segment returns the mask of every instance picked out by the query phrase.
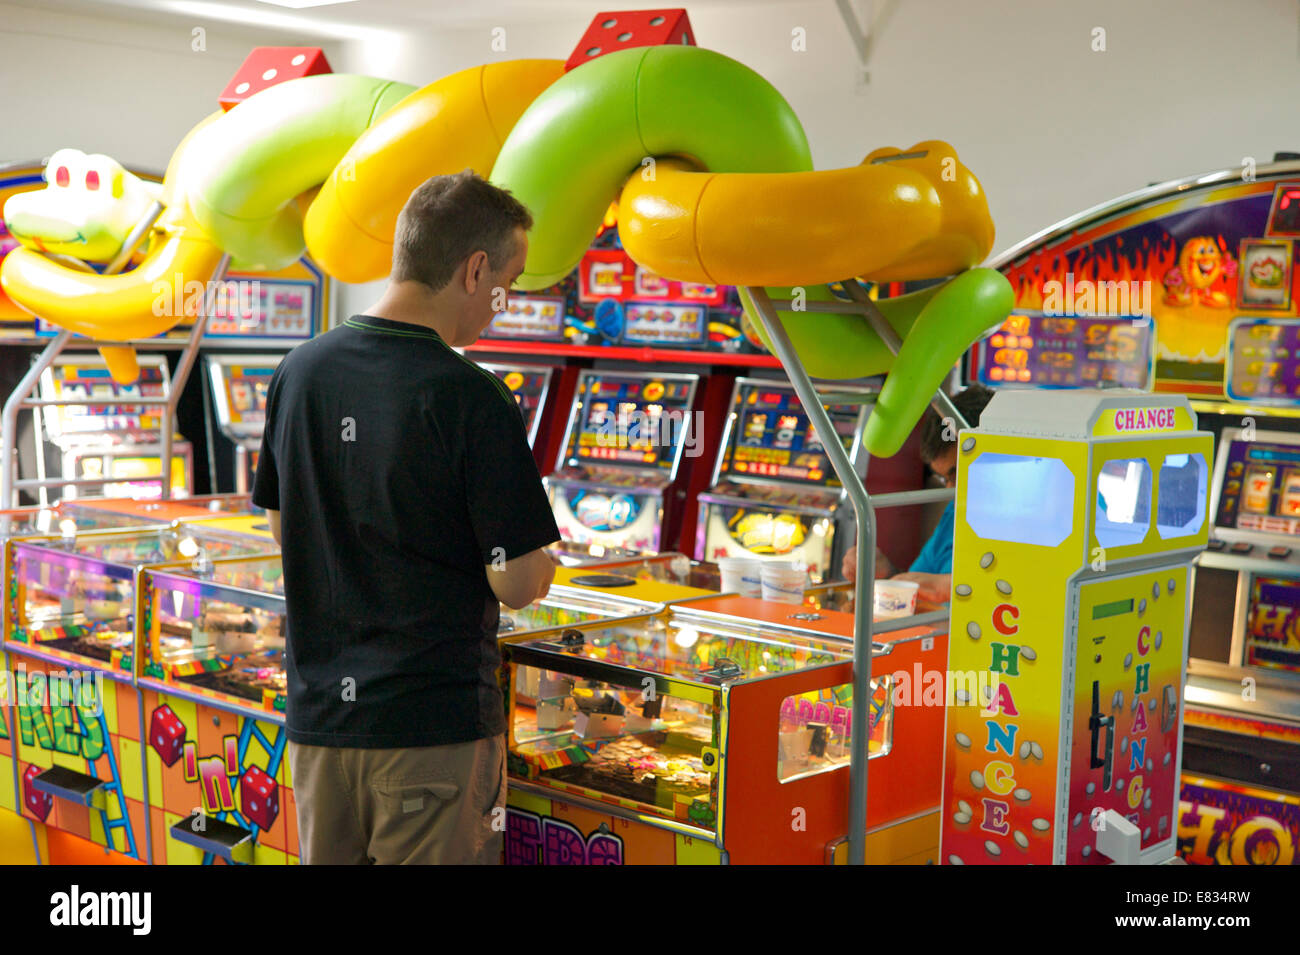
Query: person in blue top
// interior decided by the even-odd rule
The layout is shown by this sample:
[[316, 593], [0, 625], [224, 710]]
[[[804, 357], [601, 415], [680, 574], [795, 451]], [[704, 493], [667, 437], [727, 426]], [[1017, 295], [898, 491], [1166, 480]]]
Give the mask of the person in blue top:
[[[876, 577], [916, 582], [919, 586], [917, 599], [934, 604], [946, 603], [950, 600], [954, 525], [954, 503], [949, 501], [934, 531], [906, 572], [899, 573], [887, 556], [877, 547], [875, 570]], [[957, 460], [956, 432], [931, 408], [923, 419], [921, 430], [921, 456], [935, 476], [948, 487], [955, 487]], [[953, 403], [972, 429], [978, 425], [981, 413], [993, 396], [993, 391], [975, 384], [954, 397]], [[849, 581], [855, 580], [857, 567], [856, 547], [851, 547], [845, 555], [841, 571]]]

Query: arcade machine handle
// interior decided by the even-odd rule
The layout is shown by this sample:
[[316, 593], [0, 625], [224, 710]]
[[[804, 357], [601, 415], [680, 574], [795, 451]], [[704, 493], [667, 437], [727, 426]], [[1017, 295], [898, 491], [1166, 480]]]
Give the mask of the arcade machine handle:
[[[1099, 681], [1094, 681], [1092, 688], [1092, 710], [1089, 721], [1091, 735], [1090, 758], [1090, 769], [1104, 768], [1102, 791], [1109, 790], [1112, 783], [1115, 717], [1101, 715]], [[1104, 756], [1097, 756], [1099, 734], [1103, 726], [1106, 730]]]

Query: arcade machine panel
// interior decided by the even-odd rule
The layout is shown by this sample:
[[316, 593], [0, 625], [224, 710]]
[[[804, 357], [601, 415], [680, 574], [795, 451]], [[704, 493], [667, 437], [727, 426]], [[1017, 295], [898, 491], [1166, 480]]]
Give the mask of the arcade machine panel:
[[1154, 331], [1152, 321], [1136, 322], [1130, 317], [1096, 316], [1056, 316], [1021, 310], [1012, 313], [1002, 325], [986, 339], [973, 345], [970, 355], [972, 379], [989, 388], [1086, 388], [1115, 387], [1149, 390], [1154, 376]]
[[[200, 423], [207, 433], [208, 478], [213, 489], [232, 486], [237, 493], [245, 493], [251, 488], [264, 422], [266, 396], [272, 374], [287, 351], [323, 331], [328, 300], [324, 274], [305, 256], [286, 269], [273, 273], [233, 273], [214, 290], [212, 310], [201, 341], [208, 380], [203, 396], [204, 417]], [[230, 444], [214, 440], [212, 421]], [[227, 349], [244, 349], [235, 354]]]
[[[843, 541], [852, 541], [855, 522], [828, 456], [790, 384], [766, 379], [746, 378], [737, 380], [710, 491], [701, 495], [695, 554], [708, 562], [726, 556], [754, 556], [805, 561], [814, 582], [829, 579], [845, 546]], [[857, 466], [861, 431], [868, 409], [862, 405], [839, 405], [827, 407], [839, 439]], [[867, 388], [845, 388], [841, 390], [869, 394]]]
[[[122, 404], [132, 398], [161, 398], [171, 382], [166, 357], [159, 355], [139, 355], [140, 378], [130, 386], [115, 383], [98, 355], [62, 355], [41, 375], [40, 398], [45, 401], [103, 399], [105, 403], [47, 406], [41, 409], [46, 437], [60, 450], [60, 474], [72, 480], [121, 479], [108, 483], [67, 487], [64, 496], [68, 500], [90, 492], [91, 496], [160, 498], [160, 417], [157, 406]], [[193, 450], [189, 442], [177, 441], [173, 445], [171, 488], [173, 496], [184, 497], [193, 491]], [[44, 473], [43, 443], [38, 442], [40, 473]]]
[[214, 413], [220, 432], [235, 445], [236, 452], [235, 489], [238, 494], [247, 493], [251, 487], [265, 422], [266, 401], [271, 379], [283, 356], [278, 354], [249, 355], [208, 355], [207, 366]]
[[513, 395], [522, 413], [529, 445], [536, 449], [539, 431], [544, 415], [555, 369], [551, 366], [487, 362], [479, 362], [480, 366], [500, 378]]
[[674, 540], [680, 517], [677, 484], [679, 467], [694, 426], [692, 416], [699, 375], [674, 373], [652, 374], [589, 370], [580, 373], [570, 415], [560, 469], [545, 480], [563, 540], [579, 547], [562, 547], [565, 557], [581, 559], [581, 550], [595, 546], [603, 559], [612, 547], [616, 553], [660, 550], [662, 542]]
[[1192, 655], [1195, 661], [1234, 667], [1266, 667], [1300, 690], [1300, 559], [1300, 434], [1227, 428], [1223, 431], [1215, 469], [1212, 498], [1214, 536], [1196, 568], [1195, 587], [1198, 613], [1192, 624]]

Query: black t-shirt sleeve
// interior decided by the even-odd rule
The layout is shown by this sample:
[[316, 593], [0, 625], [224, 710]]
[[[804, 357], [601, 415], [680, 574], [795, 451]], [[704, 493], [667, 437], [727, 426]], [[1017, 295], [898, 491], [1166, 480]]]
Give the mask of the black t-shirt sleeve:
[[485, 389], [486, 394], [475, 399], [467, 414], [465, 465], [469, 515], [483, 564], [487, 565], [498, 559], [513, 560], [561, 538], [530, 447], [519, 410], [512, 398], [493, 389]]
[[255, 476], [252, 497], [253, 504], [264, 509], [280, 511], [281, 507], [279, 491], [279, 478], [277, 466], [272, 448], [275, 428], [275, 417], [277, 400], [279, 389], [280, 369], [277, 369], [268, 388], [262, 443]]

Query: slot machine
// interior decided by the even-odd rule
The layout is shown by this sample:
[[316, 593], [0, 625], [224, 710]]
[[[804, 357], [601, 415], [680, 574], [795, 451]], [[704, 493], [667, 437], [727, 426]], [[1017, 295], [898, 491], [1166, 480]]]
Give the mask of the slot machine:
[[[251, 490], [265, 422], [266, 399], [271, 378], [288, 350], [324, 331], [328, 305], [325, 277], [306, 256], [285, 271], [267, 274], [233, 273], [217, 287], [212, 299], [213, 307], [201, 342], [208, 387], [203, 396], [209, 483], [214, 494], [221, 486], [243, 495]], [[215, 441], [211, 422], [225, 441]]]
[[699, 378], [696, 374], [584, 370], [579, 374], [559, 466], [545, 481], [563, 540], [556, 550], [566, 563], [609, 557], [609, 553], [654, 552], [675, 539], [681, 524], [685, 493], [681, 486], [683, 455], [693, 438], [693, 415]]
[[1188, 775], [1184, 780], [1185, 827], [1190, 861], [1250, 864], [1292, 861], [1300, 832], [1300, 686], [1300, 433], [1227, 427], [1223, 432], [1215, 466], [1211, 500], [1212, 536], [1195, 569], [1189, 686]]
[[1087, 390], [998, 393], [984, 412], [979, 428], [960, 432], [954, 547], [941, 856], [947, 864], [1048, 864], [1161, 863], [1174, 857], [1179, 836], [1179, 797], [1192, 562], [1208, 541], [1208, 485], [1212, 443], [1183, 396]]
[[251, 490], [264, 427], [267, 396], [270, 382], [282, 356], [260, 355], [214, 355], [207, 358], [207, 370], [214, 416], [221, 434], [231, 442], [235, 449], [235, 493], [244, 494]]
[[[805, 563], [815, 584], [831, 578], [845, 548], [855, 540], [856, 521], [822, 444], [823, 437], [815, 433], [791, 384], [759, 378], [740, 378], [736, 382], [710, 489], [699, 497], [695, 557], [714, 563], [719, 557], [740, 556], [794, 560]], [[868, 409], [863, 405], [828, 406], [838, 439], [858, 467], [861, 432]], [[867, 388], [847, 388], [842, 390], [867, 394]]]
[[513, 363], [481, 362], [481, 366], [501, 379], [514, 397], [520, 408], [529, 444], [536, 449], [541, 424], [548, 409], [547, 402], [555, 369], [549, 366]]
[[[114, 382], [102, 358], [94, 353], [60, 355], [41, 376], [38, 392], [42, 401], [103, 399], [103, 404], [45, 405], [39, 409], [45, 437], [58, 449], [58, 474], [72, 482], [64, 487], [64, 499], [90, 496], [160, 498], [161, 451], [160, 416], [157, 406], [129, 405], [130, 398], [161, 398], [170, 385], [170, 373], [165, 355], [140, 355], [140, 379], [128, 386]], [[182, 498], [193, 492], [193, 445], [187, 441], [174, 441], [171, 468], [171, 495]], [[44, 441], [36, 442], [38, 476], [43, 477], [49, 472]]]

